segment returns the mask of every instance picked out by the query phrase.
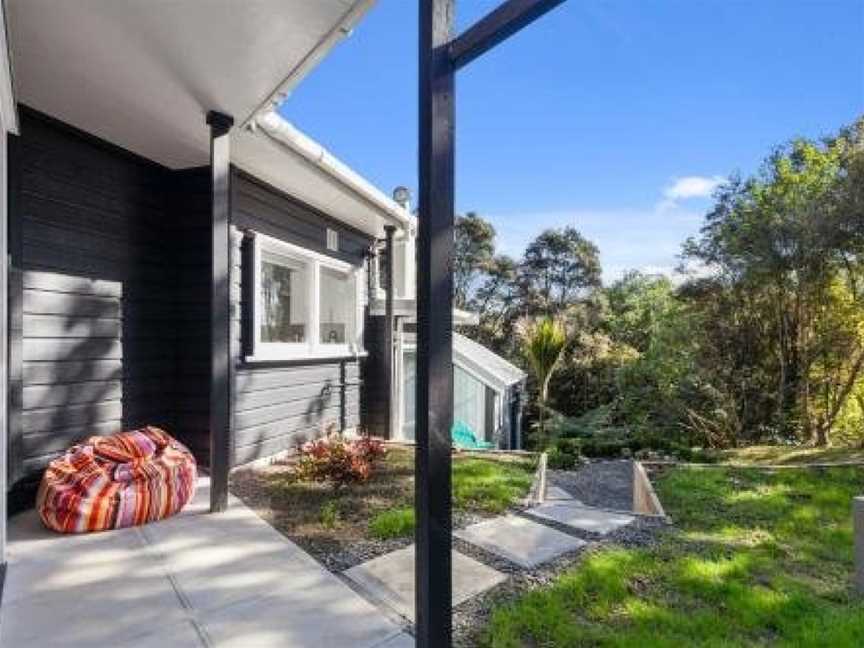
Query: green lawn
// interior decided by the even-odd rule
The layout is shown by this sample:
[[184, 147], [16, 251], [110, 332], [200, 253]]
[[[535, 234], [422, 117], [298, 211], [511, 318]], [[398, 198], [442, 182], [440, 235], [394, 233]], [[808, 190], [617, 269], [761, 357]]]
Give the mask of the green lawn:
[[735, 464], [758, 465], [762, 464], [779, 465], [799, 465], [817, 463], [864, 462], [864, 448], [844, 447], [830, 447], [820, 448], [804, 446], [770, 446], [762, 445], [743, 448], [720, 451], [717, 457], [720, 461]]
[[635, 550], [605, 549], [592, 554], [549, 587], [527, 593], [516, 602], [497, 608], [479, 643], [484, 646], [505, 647], [629, 646], [641, 648], [667, 646], [780, 646], [859, 647], [864, 645], [864, 601], [854, 596], [850, 577], [853, 569], [851, 511], [851, 498], [864, 492], [864, 470], [857, 468], [766, 470], [755, 468], [679, 468], [674, 469], [656, 483], [659, 496], [677, 525], [655, 547]]
[[[461, 511], [494, 514], [502, 513], [526, 495], [532, 483], [535, 466], [534, 460], [520, 457], [502, 456], [499, 460], [462, 454], [453, 457], [452, 472], [452, 494], [454, 510]], [[405, 493], [401, 506], [378, 513], [370, 520], [370, 532], [375, 538], [384, 539], [410, 535], [414, 530], [413, 491]]]

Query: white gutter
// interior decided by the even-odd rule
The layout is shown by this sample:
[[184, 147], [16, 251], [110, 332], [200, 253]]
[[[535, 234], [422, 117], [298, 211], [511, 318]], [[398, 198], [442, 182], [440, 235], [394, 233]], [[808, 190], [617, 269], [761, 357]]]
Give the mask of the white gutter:
[[350, 35], [353, 29], [369, 10], [376, 0], [356, 0], [347, 10], [340, 20], [315, 44], [309, 52], [289, 73], [277, 86], [269, 96], [239, 124], [242, 129], [252, 124], [259, 113], [274, 110], [290, 93], [322, 60], [336, 44]]
[[369, 204], [381, 214], [382, 218], [403, 231], [408, 231], [412, 224], [410, 213], [329, 152], [321, 145], [303, 133], [274, 111], [268, 111], [255, 117], [251, 123], [252, 129], [258, 129], [277, 143], [287, 148], [329, 176], [333, 178], [365, 202]]

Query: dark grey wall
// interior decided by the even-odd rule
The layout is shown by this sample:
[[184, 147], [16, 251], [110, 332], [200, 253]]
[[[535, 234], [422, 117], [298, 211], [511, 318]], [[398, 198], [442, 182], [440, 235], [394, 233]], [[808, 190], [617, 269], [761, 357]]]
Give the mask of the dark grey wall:
[[[232, 354], [234, 362], [232, 422], [234, 449], [233, 465], [238, 465], [294, 448], [300, 442], [319, 435], [330, 425], [352, 427], [360, 424], [360, 366], [356, 360], [250, 364], [245, 361], [244, 343], [252, 333], [248, 323], [250, 297], [248, 265], [251, 256], [243, 252], [243, 233], [249, 229], [358, 265], [362, 264], [372, 240], [328, 217], [324, 214], [240, 172], [236, 172], [232, 177]], [[340, 248], [337, 253], [326, 250], [326, 227], [339, 231]]]
[[[204, 465], [209, 459], [210, 180], [207, 168], [174, 172], [22, 107], [21, 136], [10, 139], [10, 413], [10, 484], [33, 482], [50, 460], [72, 444], [94, 434], [106, 434], [147, 424], [160, 425], [186, 443]], [[360, 366], [356, 360], [250, 365], [244, 361], [241, 320], [246, 310], [242, 297], [242, 231], [250, 229], [361, 265], [371, 239], [303, 204], [236, 171], [232, 175], [232, 372], [233, 465], [286, 450], [330, 425], [352, 427], [360, 424]], [[340, 251], [326, 252], [326, 227], [340, 231]]]
[[175, 349], [173, 279], [170, 224], [166, 209], [167, 170], [23, 109], [20, 137], [14, 138], [10, 150], [10, 230], [14, 270], [12, 284], [13, 394], [11, 483], [35, 474], [71, 443], [88, 436], [151, 423], [172, 429], [176, 420], [173, 400]]
[[209, 435], [210, 361], [211, 357], [210, 336], [211, 248], [210, 178], [209, 167], [173, 172], [170, 204], [173, 226], [173, 255], [176, 277], [174, 287], [175, 309], [174, 314], [176, 347], [175, 354], [175, 387], [174, 404], [176, 415], [176, 433], [193, 451], [200, 462], [209, 465]]
[[367, 316], [365, 322], [365, 345], [369, 354], [364, 364], [362, 373], [363, 381], [363, 400], [362, 423], [365, 429], [375, 436], [386, 437], [387, 408], [389, 399], [387, 378], [388, 366], [386, 360], [386, 321], [384, 316]]

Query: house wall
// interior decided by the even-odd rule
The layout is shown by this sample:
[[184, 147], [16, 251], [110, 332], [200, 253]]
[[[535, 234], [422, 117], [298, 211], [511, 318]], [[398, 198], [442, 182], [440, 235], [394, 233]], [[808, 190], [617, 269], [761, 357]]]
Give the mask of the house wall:
[[22, 110], [21, 135], [10, 139], [10, 231], [12, 266], [10, 281], [10, 401], [10, 483], [32, 478], [66, 447], [85, 437], [149, 423], [172, 429], [176, 420], [173, 399], [175, 353], [173, 270], [166, 191], [167, 170], [32, 112]]
[[[242, 464], [292, 449], [300, 442], [318, 435], [329, 426], [352, 428], [360, 423], [360, 362], [355, 359], [253, 363], [246, 360], [251, 329], [250, 256], [243, 243], [244, 231], [258, 232], [359, 266], [363, 264], [372, 240], [310, 207], [236, 170], [232, 177], [231, 203], [232, 237], [232, 334], [231, 338], [234, 375], [232, 379], [232, 411], [233, 465]], [[339, 231], [339, 252], [326, 250], [326, 227]]]
[[382, 316], [367, 316], [365, 323], [365, 344], [369, 355], [363, 366], [363, 398], [364, 406], [362, 414], [362, 426], [375, 436], [386, 437], [387, 408], [389, 400], [387, 374], [388, 368], [386, 360], [386, 318]]
[[[23, 107], [20, 136], [10, 138], [10, 222], [9, 469], [15, 509], [32, 503], [33, 488], [47, 463], [73, 444], [95, 434], [106, 434], [147, 424], [160, 425], [189, 446], [203, 465], [209, 463], [210, 295], [210, 181], [208, 168], [172, 171]], [[309, 362], [253, 363], [245, 361], [243, 316], [249, 313], [244, 296], [242, 234], [250, 229], [360, 266], [372, 240], [317, 211], [235, 170], [232, 174], [232, 418], [233, 466], [280, 452], [334, 424], [351, 429], [361, 421], [361, 362], [355, 358]], [[326, 227], [339, 230], [340, 250], [326, 251]]]
[[170, 211], [172, 215], [173, 255], [176, 277], [174, 286], [175, 310], [175, 382], [174, 386], [175, 430], [198, 458], [199, 463], [209, 465], [209, 444], [210, 368], [211, 353], [210, 340], [211, 245], [211, 200], [209, 167], [172, 172]]

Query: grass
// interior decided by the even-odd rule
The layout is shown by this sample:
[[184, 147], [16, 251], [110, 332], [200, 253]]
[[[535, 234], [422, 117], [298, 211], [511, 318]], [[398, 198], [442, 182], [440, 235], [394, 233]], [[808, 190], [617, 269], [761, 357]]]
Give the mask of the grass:
[[[314, 554], [330, 552], [360, 541], [409, 537], [414, 531], [414, 477], [413, 450], [397, 446], [389, 448], [386, 458], [378, 462], [371, 478], [366, 482], [337, 491], [328, 485], [304, 482], [295, 479], [290, 465], [283, 464], [240, 471], [232, 475], [232, 490], [276, 528]], [[453, 456], [453, 503], [455, 511], [491, 516], [504, 511], [527, 493], [533, 479], [535, 460], [529, 457], [507, 455], [491, 458], [461, 453]]]
[[370, 533], [378, 539], [385, 540], [410, 535], [413, 531], [415, 527], [415, 512], [413, 507], [401, 507], [379, 513], [370, 521], [369, 526]]
[[655, 547], [639, 549], [612, 548], [594, 552], [547, 588], [535, 590], [495, 610], [479, 642], [485, 646], [499, 648], [523, 646], [606, 646], [625, 647], [708, 646], [859, 647], [864, 636], [864, 601], [853, 594], [851, 576], [853, 568], [851, 498], [864, 491], [864, 470], [858, 468], [779, 470], [728, 467], [704, 469], [681, 467], [670, 470], [656, 485], [663, 504], [677, 524]]
[[763, 445], [744, 448], [720, 451], [717, 458], [721, 461], [734, 464], [755, 465], [802, 465], [816, 463], [864, 462], [864, 448], [844, 447], [827, 447], [823, 448], [795, 446], [769, 446]]

